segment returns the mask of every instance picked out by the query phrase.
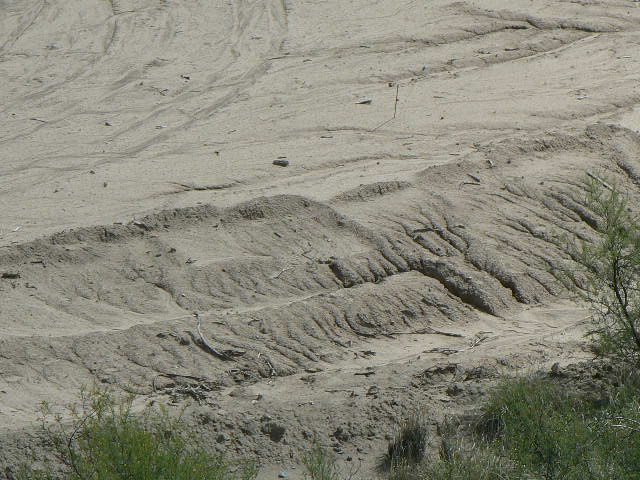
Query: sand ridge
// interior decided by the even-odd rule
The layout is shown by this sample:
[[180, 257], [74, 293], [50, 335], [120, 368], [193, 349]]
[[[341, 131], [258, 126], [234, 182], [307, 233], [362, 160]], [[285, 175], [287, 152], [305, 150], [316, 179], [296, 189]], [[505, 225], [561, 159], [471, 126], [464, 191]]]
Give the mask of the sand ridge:
[[[638, 198], [640, 138], [637, 108], [639, 9], [630, 1], [378, 1], [301, 0], [21, 2], [0, 2], [0, 273], [0, 424], [5, 426], [0, 442], [37, 449], [31, 427], [42, 399], [60, 405], [72, 400], [78, 388], [94, 381], [162, 402], [195, 403], [191, 419], [197, 429], [227, 450], [255, 455], [275, 469], [299, 461], [297, 452], [316, 432], [335, 442], [336, 421], [365, 424], [338, 442], [366, 464], [384, 443], [384, 434], [411, 404], [426, 402], [436, 419], [450, 407], [462, 411], [470, 397], [447, 395], [448, 386], [469, 375], [446, 371], [448, 363], [510, 371], [585, 358], [583, 307], [567, 301], [568, 292], [553, 275], [558, 265], [571, 261], [566, 239], [593, 239], [595, 217], [584, 207], [583, 172], [604, 172]], [[272, 441], [259, 426], [276, 420], [287, 427], [286, 442]], [[423, 383], [420, 372], [443, 367], [441, 381]], [[20, 451], [6, 448], [0, 462], [9, 467]], [[242, 429], [248, 417], [259, 427]]]

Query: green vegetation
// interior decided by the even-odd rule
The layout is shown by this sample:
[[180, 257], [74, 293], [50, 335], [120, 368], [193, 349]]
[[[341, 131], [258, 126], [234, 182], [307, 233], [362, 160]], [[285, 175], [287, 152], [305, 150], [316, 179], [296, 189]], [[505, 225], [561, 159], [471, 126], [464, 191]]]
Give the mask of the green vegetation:
[[379, 467], [379, 471], [386, 471], [400, 467], [410, 468], [411, 465], [419, 463], [422, 459], [428, 446], [428, 430], [422, 418], [417, 413], [409, 416], [400, 426], [395, 436], [389, 444], [387, 452], [381, 460]]
[[454, 430], [442, 435], [439, 458], [425, 460], [413, 469], [401, 464], [391, 470], [389, 480], [640, 480], [640, 375], [636, 372], [640, 353], [640, 223], [631, 210], [629, 197], [616, 186], [595, 175], [591, 175], [585, 184], [586, 196], [584, 204], [589, 211], [584, 216], [593, 230], [592, 240], [568, 250], [576, 267], [557, 275], [583, 297], [593, 309], [593, 336], [597, 352], [608, 359], [623, 375], [610, 379], [615, 386], [595, 397], [578, 394], [575, 386], [546, 377], [509, 379], [496, 388], [473, 429], [465, 434]]
[[595, 217], [589, 222], [596, 234], [592, 242], [582, 242], [578, 247], [570, 249], [571, 256], [578, 265], [578, 269], [568, 269], [562, 272], [582, 297], [586, 300], [593, 310], [594, 328], [593, 332], [597, 350], [603, 355], [625, 361], [634, 357], [636, 361], [640, 353], [640, 223], [630, 207], [630, 198], [614, 184], [605, 182], [592, 175], [586, 183], [586, 193], [585, 204]]
[[54, 475], [49, 468], [45, 471], [25, 467], [19, 476], [20, 480], [51, 480], [58, 477], [67, 480], [239, 480], [254, 479], [257, 472], [255, 466], [245, 462], [241, 465], [232, 463], [198, 445], [181, 419], [172, 417], [165, 411], [147, 407], [133, 414], [133, 396], [118, 400], [108, 392], [101, 389], [82, 394], [81, 406], [71, 407], [65, 416], [53, 415], [45, 405], [43, 423], [45, 435], [58, 459], [65, 467], [63, 472]]
[[[582, 394], [568, 382], [560, 383], [557, 377], [541, 376], [506, 380], [494, 390], [473, 428], [458, 428], [449, 423], [441, 428], [438, 454], [429, 454], [429, 430], [420, 415], [411, 415], [401, 425], [380, 462], [380, 473], [390, 480], [640, 480], [640, 375], [637, 371], [640, 347], [640, 225], [629, 209], [629, 198], [616, 187], [591, 174], [587, 183], [585, 204], [593, 215], [587, 215], [594, 234], [592, 240], [569, 250], [576, 267], [560, 276], [589, 302], [594, 312], [593, 333], [598, 352], [609, 359], [620, 374], [609, 383], [613, 386], [595, 396]], [[147, 406], [134, 415], [131, 398], [116, 400], [106, 391], [93, 391], [83, 395], [81, 407], [70, 410], [66, 416], [48, 414], [43, 423], [47, 439], [65, 469], [61, 475], [25, 468], [19, 478], [23, 480], [183, 480], [247, 480], [255, 478], [257, 471], [253, 465], [232, 463], [198, 445], [179, 419]], [[303, 460], [309, 480], [339, 480], [344, 478], [337, 466], [336, 457], [316, 441]]]
[[308, 453], [303, 456], [303, 461], [309, 480], [341, 480], [342, 476], [336, 462], [336, 458], [334, 454], [322, 446], [316, 439], [312, 447]]
[[629, 381], [614, 391], [611, 396], [595, 400], [575, 395], [548, 380], [537, 378], [523, 378], [507, 381], [494, 392], [473, 432], [464, 437], [453, 435], [444, 435], [440, 451], [440, 458], [422, 463], [416, 468], [394, 468], [389, 477], [393, 480], [496, 480], [500, 479], [519, 480], [585, 480], [640, 479], [640, 396], [636, 374], [628, 377]]

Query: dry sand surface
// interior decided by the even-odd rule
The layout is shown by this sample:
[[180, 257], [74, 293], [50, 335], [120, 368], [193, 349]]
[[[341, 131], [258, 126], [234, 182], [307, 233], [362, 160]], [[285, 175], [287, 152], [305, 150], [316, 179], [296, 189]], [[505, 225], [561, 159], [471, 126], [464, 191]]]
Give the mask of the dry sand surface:
[[584, 208], [580, 183], [586, 170], [606, 173], [637, 195], [640, 178], [640, 3], [623, 0], [0, 0], [0, 318], [0, 477], [11, 478], [11, 469], [25, 452], [42, 455], [33, 425], [42, 399], [59, 406], [74, 400], [80, 387], [95, 381], [179, 406], [192, 402], [187, 414], [194, 430], [231, 455], [258, 456], [264, 467], [261, 478], [274, 478], [284, 469], [292, 480], [301, 479], [300, 453], [314, 436], [338, 452], [345, 465], [360, 465], [359, 478], [366, 479], [393, 426], [410, 408], [424, 407], [433, 421], [477, 407], [496, 375], [576, 361], [588, 356], [583, 339], [586, 313], [570, 301], [550, 271], [568, 258], [565, 239], [592, 238], [593, 215]]

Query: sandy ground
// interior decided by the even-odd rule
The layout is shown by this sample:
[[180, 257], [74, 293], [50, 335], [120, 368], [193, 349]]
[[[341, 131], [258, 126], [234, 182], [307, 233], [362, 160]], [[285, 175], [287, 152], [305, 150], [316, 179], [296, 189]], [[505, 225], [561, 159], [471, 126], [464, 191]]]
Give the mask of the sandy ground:
[[[580, 181], [588, 169], [621, 182], [635, 197], [640, 179], [639, 3], [625, 0], [486, 0], [482, 1], [332, 0], [128, 0], [0, 0], [0, 426], [0, 464], [10, 468], [25, 450], [38, 451], [31, 427], [42, 399], [59, 406], [74, 399], [79, 386], [96, 381], [176, 405], [195, 400], [192, 423], [222, 449], [261, 458], [265, 480], [286, 469], [292, 479], [300, 478], [299, 453], [316, 433], [351, 463], [362, 458], [361, 478], [367, 478], [388, 433], [408, 409], [425, 406], [434, 421], [451, 411], [460, 413], [484, 394], [482, 388], [449, 388], [480, 368], [514, 371], [584, 359], [585, 312], [570, 301], [552, 271], [567, 261], [566, 242], [592, 238], [593, 216], [584, 208]], [[285, 437], [275, 439], [268, 432], [273, 421], [287, 428]], [[424, 382], [424, 372], [436, 368], [438, 382]]]

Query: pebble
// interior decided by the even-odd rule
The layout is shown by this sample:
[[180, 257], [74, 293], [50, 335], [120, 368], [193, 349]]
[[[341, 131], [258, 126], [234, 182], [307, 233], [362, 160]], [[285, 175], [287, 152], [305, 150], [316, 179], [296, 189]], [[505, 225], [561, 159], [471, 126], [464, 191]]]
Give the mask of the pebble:
[[278, 478], [288, 478], [288, 473], [283, 471], [284, 472], [281, 472], [278, 476]]
[[290, 161], [283, 159], [278, 159], [273, 161], [273, 165], [284, 167], [290, 166], [289, 165]]

